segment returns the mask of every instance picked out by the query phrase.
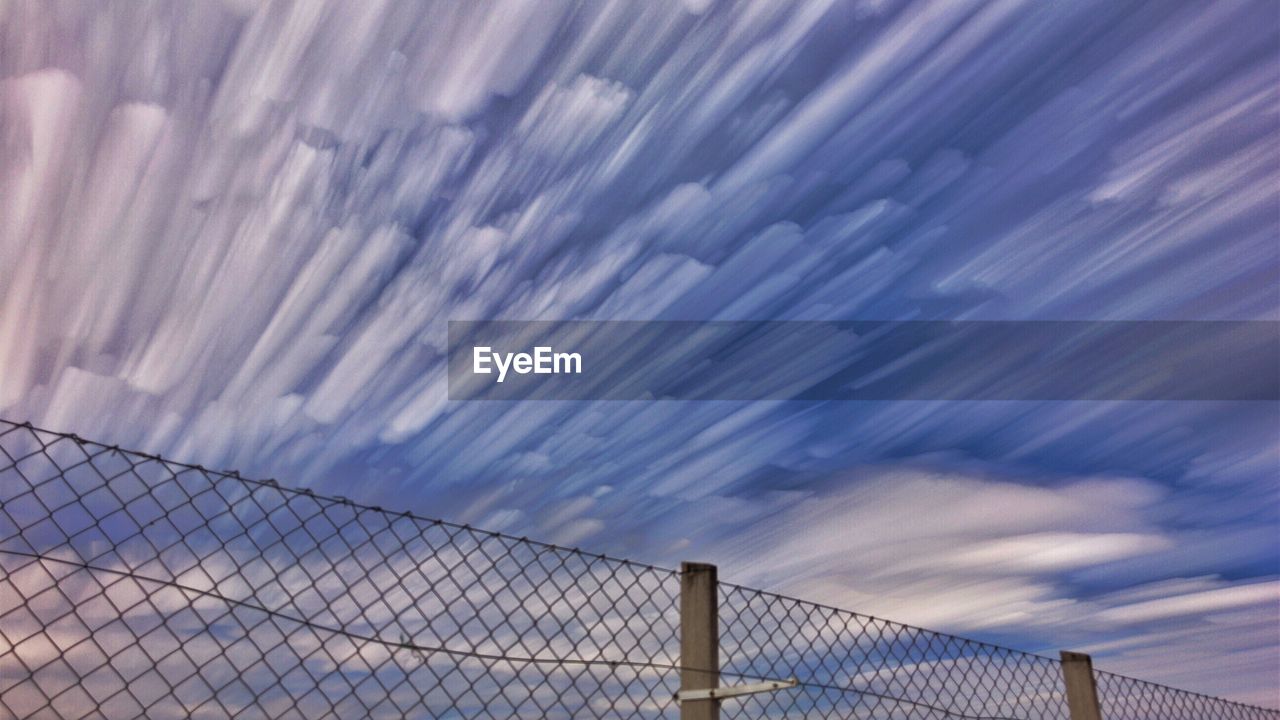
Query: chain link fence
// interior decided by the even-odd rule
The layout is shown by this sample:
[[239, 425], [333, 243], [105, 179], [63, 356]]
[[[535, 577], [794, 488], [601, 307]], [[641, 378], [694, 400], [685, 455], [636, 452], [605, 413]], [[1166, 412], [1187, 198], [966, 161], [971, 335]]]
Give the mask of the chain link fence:
[[1235, 720], [1275, 719], [1280, 716], [1280, 711], [1266, 709], [1191, 692], [1173, 689], [1166, 686], [1098, 670], [1095, 674], [1101, 711], [1104, 718], [1144, 720]]
[[1060, 666], [1056, 660], [739, 586], [721, 584], [721, 639], [723, 667], [730, 672], [782, 678], [804, 678], [804, 684], [791, 692], [755, 695], [723, 708], [724, 718], [792, 717], [817, 718], [1001, 718], [1068, 719]]
[[[678, 572], [292, 489], [0, 420], [0, 718], [512, 718], [653, 718], [678, 716], [681, 577]], [[729, 718], [1069, 718], [1058, 661], [722, 582], [719, 586], [720, 678], [723, 685], [795, 677], [797, 687], [724, 701], [720, 715]], [[1107, 720], [1230, 718], [1280, 720], [1280, 712], [1228, 702], [1105, 673], [1096, 676]]]

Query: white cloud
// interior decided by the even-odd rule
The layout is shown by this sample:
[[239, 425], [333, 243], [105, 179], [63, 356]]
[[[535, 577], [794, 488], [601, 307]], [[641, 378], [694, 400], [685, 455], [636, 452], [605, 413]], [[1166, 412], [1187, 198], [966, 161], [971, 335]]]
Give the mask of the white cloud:
[[[1049, 648], [1094, 651], [1096, 667], [1145, 677], [1160, 677], [1201, 692], [1245, 696], [1266, 704], [1263, 677], [1280, 672], [1280, 660], [1267, 650], [1278, 639], [1275, 624], [1280, 607], [1280, 583], [1274, 580], [1228, 580], [1212, 575], [1183, 576], [1133, 586], [1130, 571], [1106, 571], [1123, 559], [1159, 569], [1171, 557], [1196, 550], [1197, 540], [1160, 527], [1154, 522], [1168, 493], [1153, 482], [1124, 478], [1078, 479], [1040, 488], [1003, 480], [909, 469], [889, 470], [870, 468], [800, 499], [778, 499], [756, 509], [736, 508], [737, 518], [752, 528], [749, 538], [725, 531], [726, 540], [712, 543], [708, 555], [730, 571], [727, 580], [760, 587], [786, 588], [790, 594], [907, 623], [964, 634], [1008, 633], [1037, 639]], [[1112, 587], [1083, 596], [1069, 584], [1073, 570], [1089, 570]], [[1206, 652], [1212, 655], [1213, 672], [1196, 675], [1191, 668], [1205, 666]]]

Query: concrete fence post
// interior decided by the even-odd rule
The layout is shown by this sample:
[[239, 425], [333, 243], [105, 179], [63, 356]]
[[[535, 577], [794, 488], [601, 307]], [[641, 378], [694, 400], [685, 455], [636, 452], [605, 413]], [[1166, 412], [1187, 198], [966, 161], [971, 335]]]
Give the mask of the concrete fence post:
[[1066, 651], [1061, 651], [1060, 656], [1067, 700], [1071, 720], [1102, 720], [1090, 655]]
[[[714, 565], [686, 562], [681, 564], [680, 639], [681, 690], [694, 690], [718, 687], [719, 680], [718, 593], [717, 569]], [[680, 706], [680, 720], [719, 720], [719, 702], [717, 698], [682, 702]]]

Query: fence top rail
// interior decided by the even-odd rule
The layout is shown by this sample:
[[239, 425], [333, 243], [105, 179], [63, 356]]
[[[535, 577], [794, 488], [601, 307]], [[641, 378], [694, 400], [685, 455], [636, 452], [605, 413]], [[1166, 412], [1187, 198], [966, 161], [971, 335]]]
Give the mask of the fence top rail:
[[164, 457], [159, 454], [124, 448], [80, 437], [74, 433], [57, 431], [37, 426], [28, 421], [20, 422], [0, 418], [0, 437], [19, 428], [73, 442], [83, 447], [94, 447], [101, 450], [137, 457], [171, 466], [200, 472], [219, 480], [230, 480], [253, 486], [270, 488], [289, 496], [305, 497], [318, 502], [352, 507], [357, 510], [404, 518], [448, 528], [467, 531], [479, 535], [541, 547], [546, 549], [649, 570], [660, 573], [678, 575], [679, 570], [589, 551], [571, 546], [564, 546], [529, 538], [422, 515], [411, 511], [396, 511], [350, 499], [342, 496], [321, 494], [307, 488], [297, 488], [278, 482], [275, 478], [257, 479], [243, 476], [236, 470], [222, 470]]
[[[401, 518], [505, 541], [671, 576], [680, 576], [680, 570], [560, 545], [418, 514], [411, 511], [397, 511], [335, 495], [325, 495], [306, 488], [297, 488], [281, 484], [274, 479], [256, 479], [242, 476], [238, 471], [214, 469], [153, 454], [84, 438], [74, 433], [46, 429], [27, 421], [21, 422], [0, 418], [0, 439], [20, 430], [26, 430], [41, 448], [27, 455], [14, 458], [0, 445], [0, 452], [14, 465], [37, 453], [46, 453], [53, 444], [69, 440], [85, 452], [85, 463], [105, 453], [159, 463], [176, 476], [171, 468], [202, 473], [212, 481], [233, 481], [254, 488], [268, 488], [287, 498], [302, 498], [322, 504], [348, 506], [358, 513], [369, 512], [395, 518]], [[832, 613], [870, 623], [879, 623], [937, 637], [997, 654], [1017, 655], [1038, 663], [1059, 665], [1059, 660], [1037, 652], [1030, 652], [999, 644], [938, 631], [766, 590], [721, 581], [717, 584], [721, 591]], [[1280, 710], [1238, 702], [1105, 671], [1094, 670], [1100, 683], [1111, 682], [1128, 684], [1206, 702], [1221, 703], [1240, 710], [1280, 719]], [[744, 679], [764, 679], [763, 675], [735, 672], [722, 667], [721, 674]], [[680, 669], [679, 665], [623, 662], [658, 669]], [[131, 463], [132, 470], [143, 463]], [[63, 473], [70, 469], [58, 466]], [[865, 692], [849, 688], [838, 689]]]

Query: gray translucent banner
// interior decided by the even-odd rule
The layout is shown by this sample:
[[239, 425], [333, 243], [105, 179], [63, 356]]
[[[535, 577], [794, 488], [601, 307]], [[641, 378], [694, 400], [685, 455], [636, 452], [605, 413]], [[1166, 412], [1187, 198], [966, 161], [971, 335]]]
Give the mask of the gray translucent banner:
[[1280, 323], [1265, 321], [913, 321], [901, 322], [719, 321], [715, 322], [645, 321], [449, 321], [449, 399], [454, 400], [1201, 400], [1280, 401]]

